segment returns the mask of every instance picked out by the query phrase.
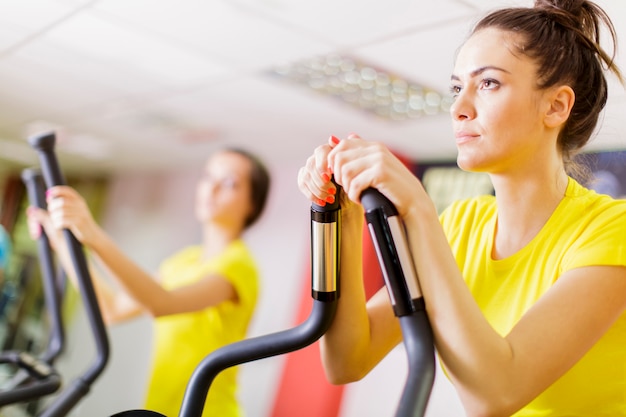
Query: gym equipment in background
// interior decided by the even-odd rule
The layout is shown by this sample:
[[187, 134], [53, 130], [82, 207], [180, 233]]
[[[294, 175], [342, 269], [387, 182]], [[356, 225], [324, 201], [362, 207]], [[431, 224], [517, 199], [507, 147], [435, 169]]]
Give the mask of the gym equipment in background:
[[[105, 325], [103, 320], [82, 246], [69, 230], [62, 230], [69, 248], [74, 268], [76, 272], [79, 290], [86, 311], [96, 348], [96, 356], [91, 366], [83, 374], [76, 378], [72, 382], [42, 413], [40, 417], [53, 417], [66, 415], [89, 391], [91, 385], [100, 376], [106, 365], [109, 357], [109, 341]], [[56, 138], [54, 132], [33, 137], [28, 141], [38, 152], [42, 173], [48, 188], [59, 185], [65, 185], [65, 180], [61, 172], [54, 150]]]
[[[52, 394], [61, 387], [61, 378], [53, 367], [54, 360], [62, 353], [64, 345], [64, 331], [61, 314], [61, 305], [63, 287], [62, 276], [55, 273], [54, 260], [47, 235], [43, 230], [37, 241], [37, 246], [42, 278], [45, 309], [50, 319], [50, 332], [47, 347], [44, 353], [37, 357], [27, 352], [17, 352], [13, 351], [0, 353], [0, 363], [9, 363], [15, 365], [18, 369], [14, 376], [6, 384], [7, 388], [0, 392], [0, 406], [33, 400]], [[34, 169], [25, 169], [22, 173], [22, 179], [26, 188], [30, 204], [42, 208], [46, 208], [44, 185], [40, 172]]]

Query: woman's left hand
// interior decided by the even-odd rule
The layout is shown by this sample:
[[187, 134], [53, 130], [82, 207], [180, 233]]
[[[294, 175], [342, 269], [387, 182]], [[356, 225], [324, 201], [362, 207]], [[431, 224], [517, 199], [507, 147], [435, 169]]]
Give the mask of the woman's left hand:
[[360, 197], [363, 191], [368, 188], [375, 188], [393, 203], [401, 216], [405, 216], [419, 200], [431, 202], [417, 177], [384, 145], [378, 142], [362, 140], [359, 136], [352, 134], [348, 138], [338, 141], [328, 155], [328, 165], [334, 176], [335, 181], [342, 186], [344, 191], [353, 202], [360, 202]]

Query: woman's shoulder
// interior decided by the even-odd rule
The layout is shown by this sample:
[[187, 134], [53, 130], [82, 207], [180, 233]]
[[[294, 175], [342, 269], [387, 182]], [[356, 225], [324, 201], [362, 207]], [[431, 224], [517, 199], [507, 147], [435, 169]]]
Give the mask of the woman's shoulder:
[[592, 189], [588, 188], [571, 179], [566, 195], [570, 200], [573, 209], [580, 211], [582, 216], [596, 218], [594, 217], [604, 218], [606, 217], [617, 220], [619, 218], [626, 222], [626, 199], [615, 198], [609, 195], [598, 193]]
[[481, 195], [479, 196], [458, 200], [457, 200], [450, 204], [441, 214], [442, 219], [453, 219], [461, 217], [466, 217], [483, 216], [490, 213], [495, 213], [496, 207], [495, 197], [492, 195]]

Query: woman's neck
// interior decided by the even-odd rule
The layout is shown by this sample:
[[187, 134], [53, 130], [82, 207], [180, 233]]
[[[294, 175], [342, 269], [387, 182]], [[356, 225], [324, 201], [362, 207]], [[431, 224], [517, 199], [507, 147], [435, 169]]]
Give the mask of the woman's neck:
[[497, 204], [497, 222], [492, 255], [493, 259], [502, 259], [515, 253], [524, 247], [536, 236], [546, 223], [564, 197], [568, 182], [568, 177], [564, 170], [558, 170], [557, 174], [537, 173], [527, 173], [518, 176], [504, 175], [491, 175], [495, 191]]
[[238, 228], [228, 227], [217, 224], [206, 224], [203, 229], [203, 253], [202, 255], [204, 259], [209, 259], [218, 255], [231, 243], [241, 237], [242, 230]]

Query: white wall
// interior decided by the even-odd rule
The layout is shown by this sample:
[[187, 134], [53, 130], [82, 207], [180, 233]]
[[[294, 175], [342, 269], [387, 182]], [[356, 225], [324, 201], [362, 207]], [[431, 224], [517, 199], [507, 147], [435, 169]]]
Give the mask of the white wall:
[[[262, 273], [262, 291], [257, 312], [250, 331], [251, 336], [266, 334], [292, 327], [303, 285], [311, 285], [302, 281], [303, 265], [308, 262], [309, 248], [310, 205], [297, 190], [296, 175], [299, 165], [272, 167], [273, 184], [267, 210], [259, 223], [245, 236], [257, 257]], [[159, 261], [184, 245], [198, 242], [200, 235], [193, 216], [192, 205], [197, 172], [187, 172], [169, 176], [129, 175], [113, 180], [102, 224], [132, 258], [149, 271], [156, 271]], [[147, 376], [151, 334], [150, 320], [141, 320], [115, 327], [111, 331], [112, 357], [102, 377], [96, 381], [91, 392], [73, 412], [73, 416], [107, 416], [123, 410], [141, 407], [144, 384]], [[378, 417], [393, 416], [406, 374], [406, 361], [403, 348], [398, 346], [365, 380], [349, 385], [340, 417]], [[268, 417], [271, 410], [284, 357], [279, 356], [241, 365], [241, 397], [250, 417]], [[85, 319], [80, 315], [74, 322], [69, 337], [67, 354], [59, 364], [61, 372], [70, 377], [85, 370], [94, 355]], [[443, 376], [439, 375], [428, 410], [428, 417], [449, 417], [462, 416], [456, 397]]]

